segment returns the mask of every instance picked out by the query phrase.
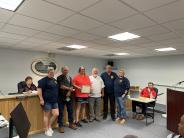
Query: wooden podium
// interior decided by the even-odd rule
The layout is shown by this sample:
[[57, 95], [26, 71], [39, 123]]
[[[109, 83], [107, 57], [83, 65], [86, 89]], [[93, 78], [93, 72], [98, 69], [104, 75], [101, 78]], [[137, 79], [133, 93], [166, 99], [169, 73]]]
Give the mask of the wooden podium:
[[167, 129], [177, 134], [178, 134], [178, 124], [180, 121], [181, 116], [184, 114], [184, 92], [182, 92], [177, 90], [167, 89]]

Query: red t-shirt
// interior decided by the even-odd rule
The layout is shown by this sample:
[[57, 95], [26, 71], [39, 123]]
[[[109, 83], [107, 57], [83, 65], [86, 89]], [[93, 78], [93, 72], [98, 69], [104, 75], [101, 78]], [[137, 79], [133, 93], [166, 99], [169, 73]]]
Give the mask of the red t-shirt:
[[[83, 76], [79, 74], [77, 74], [73, 79], [73, 84], [78, 86], [81, 87], [84, 85], [90, 85], [91, 86], [90, 80], [88, 75]], [[78, 97], [86, 98], [89, 97], [89, 94], [81, 93], [82, 92], [78, 89], [76, 89], [75, 92], [75, 96]]]
[[[149, 88], [148, 87], [144, 88], [141, 92], [141, 96], [143, 97], [150, 98], [150, 94], [152, 93], [153, 98], [155, 98], [157, 94], [156, 93], [154, 88]], [[150, 90], [149, 91], [149, 89], [150, 89]]]

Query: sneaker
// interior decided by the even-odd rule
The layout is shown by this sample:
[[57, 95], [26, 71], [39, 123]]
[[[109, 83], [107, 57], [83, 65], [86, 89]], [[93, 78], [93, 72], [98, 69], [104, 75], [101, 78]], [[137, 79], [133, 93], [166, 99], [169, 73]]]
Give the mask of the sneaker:
[[60, 127], [59, 129], [59, 133], [64, 133], [64, 127]]
[[53, 129], [51, 128], [49, 128], [48, 131], [51, 131], [49, 132], [54, 133]]
[[85, 119], [80, 120], [84, 123], [88, 123], [90, 122], [86, 119]]
[[125, 119], [120, 119], [119, 123], [122, 124], [126, 123], [125, 122]]
[[119, 123], [120, 119], [119, 117], [117, 118], [116, 118], [115, 122], [118, 123]]
[[82, 123], [81, 125], [80, 122], [76, 122], [75, 125], [78, 127], [82, 127]]
[[46, 132], [45, 130], [45, 135], [51, 137], [52, 135], [52, 134], [48, 129]]
[[77, 126], [75, 124], [71, 123], [70, 125], [69, 123], [69, 128], [73, 129], [74, 130], [78, 129], [77, 128]]

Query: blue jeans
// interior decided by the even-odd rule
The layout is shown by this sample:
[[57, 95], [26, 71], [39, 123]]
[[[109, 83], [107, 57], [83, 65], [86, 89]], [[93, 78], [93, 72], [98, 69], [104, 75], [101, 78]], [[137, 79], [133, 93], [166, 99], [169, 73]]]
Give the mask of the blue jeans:
[[116, 102], [118, 109], [117, 117], [126, 119], [127, 117], [125, 106], [125, 99], [121, 97], [115, 97]]
[[63, 114], [65, 105], [66, 105], [68, 114], [68, 120], [70, 124], [73, 123], [73, 106], [71, 101], [67, 102], [66, 101], [64, 102], [59, 102], [59, 113], [58, 120], [58, 124], [60, 128], [63, 127]]

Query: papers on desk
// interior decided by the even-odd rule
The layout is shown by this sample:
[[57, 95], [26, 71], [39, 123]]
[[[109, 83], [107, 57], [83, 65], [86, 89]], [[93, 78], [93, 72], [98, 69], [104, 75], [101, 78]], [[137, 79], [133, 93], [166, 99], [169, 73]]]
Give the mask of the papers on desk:
[[146, 103], [154, 102], [156, 100], [154, 99], [142, 97], [134, 98], [132, 98], [129, 97], [127, 98], [133, 101], [141, 102]]
[[88, 85], [83, 85], [81, 91], [81, 93], [85, 93], [89, 94], [90, 92], [90, 86]]
[[38, 91], [32, 91], [33, 94], [38, 94]]
[[27, 95], [30, 94], [38, 94], [38, 91], [30, 91], [26, 92], [24, 92], [22, 93]]
[[10, 124], [9, 123], [1, 114], [0, 116], [0, 128], [6, 127]]

